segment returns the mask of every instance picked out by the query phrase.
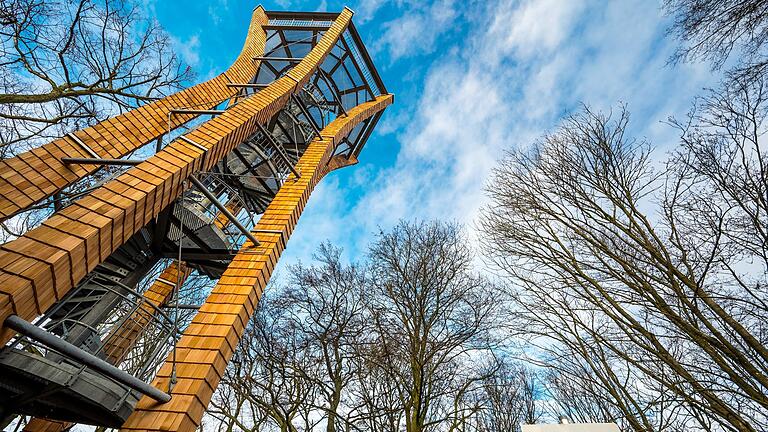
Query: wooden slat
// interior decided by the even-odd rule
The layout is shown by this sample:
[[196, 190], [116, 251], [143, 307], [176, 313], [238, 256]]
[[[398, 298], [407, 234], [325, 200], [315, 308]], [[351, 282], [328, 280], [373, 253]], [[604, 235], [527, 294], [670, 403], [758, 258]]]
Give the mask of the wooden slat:
[[[180, 340], [176, 357], [177, 383], [171, 391], [172, 401], [161, 405], [146, 397], [139, 401], [136, 409], [120, 430], [160, 431], [164, 425], [150, 420], [161, 418], [173, 425], [177, 431], [194, 431], [199, 425], [203, 414], [216, 388], [265, 287], [273, 269], [314, 187], [329, 171], [357, 161], [345, 161], [333, 156], [334, 142], [347, 136], [356, 125], [382, 110], [392, 102], [392, 95], [384, 95], [371, 102], [362, 104], [350, 110], [349, 116], [337, 119], [322, 131], [322, 135], [311, 143], [297, 164], [302, 174], [298, 179], [291, 177], [279, 191], [258, 222], [255, 229], [260, 244], [257, 248], [247, 241], [228, 267]], [[173, 365], [172, 355], [169, 355], [152, 384], [167, 391]], [[283, 234], [261, 232], [257, 230], [276, 230]]]
[[[289, 74], [189, 133], [186, 137], [208, 150], [204, 151], [183, 140], [175, 140], [162, 151], [56, 214], [21, 238], [0, 246], [0, 323], [12, 312], [30, 321], [64, 295], [86, 274], [181, 194], [184, 180], [195, 172], [210, 170], [219, 160], [275, 115], [314, 73], [350, 22], [352, 12], [345, 9], [306, 57]], [[173, 399], [168, 404], [158, 404], [142, 399], [123, 430], [192, 430], [196, 428], [254, 310], [274, 267], [316, 184], [328, 171], [357, 162], [332, 156], [334, 143], [347, 136], [355, 126], [392, 103], [392, 95], [385, 95], [356, 107], [327, 126], [302, 156], [297, 166], [302, 178], [289, 178], [257, 224], [256, 230], [275, 230], [281, 233], [260, 232], [256, 235], [262, 244], [254, 249], [248, 242], [232, 262], [177, 345], [177, 374], [179, 381], [173, 389]], [[154, 385], [167, 390], [170, 373], [169, 358], [159, 372]], [[31, 175], [28, 169], [0, 177], [29, 182], [20, 174]], [[226, 73], [231, 80], [248, 69], [236, 62], [237, 68]], [[240, 57], [258, 55], [253, 45], [246, 44]], [[6, 329], [0, 329], [0, 343], [5, 343], [12, 334]], [[115, 129], [106, 128], [103, 133], [116, 134]], [[169, 100], [190, 100], [182, 95]], [[223, 91], [209, 82], [208, 87]], [[82, 133], [81, 139], [92, 137]], [[108, 150], [100, 146], [96, 152]]]
[[[171, 300], [176, 283], [183, 284], [190, 274], [192, 269], [184, 264], [178, 265], [177, 261], [172, 261], [161, 273], [143, 295], [146, 300], [120, 327], [115, 328], [107, 338], [102, 351], [106, 356], [105, 360], [111, 364], [116, 365], [123, 361], [127, 353], [131, 350], [138, 339], [156, 314], [156, 308], [163, 307]], [[60, 432], [72, 426], [73, 423], [37, 418], [33, 418], [24, 428], [24, 432]], [[216, 226], [223, 229], [229, 224], [229, 220], [222, 214], [218, 214], [215, 220]], [[227, 207], [231, 212], [236, 213], [242, 208], [236, 203], [228, 203]], [[211, 324], [220, 324], [214, 320]]]
[[[28, 321], [46, 310], [74, 286], [69, 280], [78, 280], [93, 269], [109, 254], [181, 194], [184, 181], [194, 172], [210, 170], [220, 159], [257, 130], [256, 122], [265, 123], [284, 107], [291, 94], [299, 90], [293, 80], [284, 76], [271, 84], [267, 89], [248, 98], [187, 134], [188, 138], [209, 150], [205, 154], [184, 140], [178, 139], [171, 143], [163, 150], [82, 198], [72, 205], [54, 214], [39, 227], [31, 230], [19, 239], [0, 246], [0, 263], [4, 254], [14, 254], [14, 243], [27, 237], [50, 243], [50, 247], [42, 247], [35, 256], [27, 256], [14, 261], [14, 265], [0, 267], [0, 290], [10, 296], [10, 304], [0, 311], [0, 321], [13, 312]], [[307, 57], [316, 59], [314, 69], [304, 68], [310, 74], [319, 67], [323, 52], [331, 50], [351, 19], [351, 13], [341, 13], [333, 31], [327, 31]], [[131, 182], [140, 179], [152, 185], [127, 197], [115, 192], [117, 183]], [[172, 164], [173, 154], [184, 153], [185, 149], [194, 151], [197, 156], [186, 158], [182, 163]], [[52, 270], [67, 265], [72, 278], [53, 278]], [[5, 343], [11, 336], [11, 332], [2, 327], [0, 331], [0, 343]], [[39, 228], [52, 236], [48, 239], [40, 239]], [[19, 277], [25, 283], [10, 283]], [[62, 248], [66, 254], [59, 253]]]
[[[210, 109], [217, 105], [219, 101], [235, 94], [237, 90], [226, 86], [227, 81], [222, 74], [210, 80], [107, 120], [91, 127], [75, 132], [76, 136], [101, 157], [119, 158], [140, 147], [155, 140], [167, 132], [167, 117], [170, 110], [184, 108], [190, 103], [198, 104], [197, 108]], [[0, 162], [0, 190], [0, 222], [51, 196], [65, 187], [97, 170], [97, 166], [83, 166], [75, 171], [60, 161], [60, 157], [45, 156], [62, 153], [69, 157], [82, 157], [80, 150], [74, 150], [69, 146], [64, 147], [62, 139], [58, 139], [42, 146], [45, 152], [35, 154], [42, 159], [35, 161], [36, 170], [27, 163], [32, 160], [31, 151]], [[228, 71], [238, 70], [247, 75], [254, 76], [258, 66], [250, 59], [257, 53], [263, 54], [266, 34], [262, 28], [269, 20], [260, 5], [254, 11], [244, 46], [240, 54]], [[187, 121], [197, 116], [195, 115], [177, 116]], [[175, 121], [173, 125], [177, 127], [184, 122]]]
[[[154, 308], [144, 302], [139, 309], [134, 312], [134, 316], [122, 326], [116, 329], [108, 338], [103, 351], [106, 355], [106, 361], [112, 364], [118, 364], [133, 346], [155, 313]], [[144, 296], [148, 302], [157, 307], [161, 307], [168, 302], [172, 295], [174, 286], [163, 282], [159, 279], [174, 281], [181, 276], [182, 282], [191, 274], [191, 269], [182, 263], [180, 275], [178, 271], [179, 267], [175, 261], [163, 270], [158, 278], [147, 290]], [[34, 418], [23, 428], [24, 432], [61, 432], [72, 426], [73, 423], [38, 418]]]

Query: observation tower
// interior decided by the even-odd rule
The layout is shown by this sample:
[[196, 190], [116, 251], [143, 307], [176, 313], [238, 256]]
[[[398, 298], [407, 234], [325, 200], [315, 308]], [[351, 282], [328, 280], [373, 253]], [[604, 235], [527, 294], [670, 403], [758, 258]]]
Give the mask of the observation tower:
[[[6, 421], [18, 415], [35, 417], [26, 426], [26, 431], [60, 431], [74, 423], [144, 431], [195, 431], [284, 248], [315, 185], [330, 171], [356, 163], [362, 148], [393, 96], [387, 92], [352, 22], [352, 10], [333, 13], [272, 12], [254, 8], [243, 49], [231, 67], [217, 77], [0, 162], [0, 220], [8, 221], [32, 211], [45, 213], [38, 225], [0, 248], [0, 417]], [[181, 293], [194, 297], [200, 279], [212, 281], [197, 303], [181, 303]]]

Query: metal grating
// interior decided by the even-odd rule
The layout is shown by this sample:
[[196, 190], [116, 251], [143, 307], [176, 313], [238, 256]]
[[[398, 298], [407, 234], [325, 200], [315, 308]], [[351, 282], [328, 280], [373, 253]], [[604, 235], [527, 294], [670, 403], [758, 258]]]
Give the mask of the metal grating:
[[325, 20], [320, 21], [316, 20], [290, 19], [270, 19], [268, 24], [272, 26], [307, 27], [316, 27], [319, 29], [327, 29], [334, 22]]
[[382, 95], [382, 92], [373, 76], [368, 64], [360, 53], [356, 43], [347, 30], [342, 36], [348, 47], [351, 54], [360, 67], [364, 79], [376, 96]]

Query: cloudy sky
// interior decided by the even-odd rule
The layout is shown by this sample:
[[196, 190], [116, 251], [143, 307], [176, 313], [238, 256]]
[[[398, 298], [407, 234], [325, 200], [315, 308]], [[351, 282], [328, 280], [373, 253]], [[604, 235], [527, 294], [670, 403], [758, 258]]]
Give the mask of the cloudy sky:
[[[654, 143], [660, 156], [675, 146], [676, 134], [663, 121], [672, 115], [683, 116], [703, 87], [715, 85], [715, 75], [704, 65], [667, 65], [677, 42], [665, 34], [669, 23], [659, 4], [651, 0], [582, 1], [578, 0], [462, 1], [363, 0], [346, 4], [355, 11], [354, 20], [389, 91], [395, 94], [395, 104], [388, 109], [361, 155], [359, 165], [330, 174], [316, 189], [282, 260], [282, 266], [300, 259], [306, 262], [319, 242], [328, 240], [343, 247], [349, 260], [363, 253], [372, 235], [404, 218], [447, 219], [466, 223], [471, 234], [484, 198], [489, 171], [505, 151], [529, 145], [583, 103], [602, 111], [626, 102], [632, 114], [631, 133]], [[149, 0], [148, 6], [173, 38], [185, 60], [196, 69], [199, 81], [224, 71], [240, 51], [254, 3], [236, 0], [170, 2]], [[341, 10], [345, 3], [335, 1], [305, 2], [281, 0], [262, 3], [267, 10]]]

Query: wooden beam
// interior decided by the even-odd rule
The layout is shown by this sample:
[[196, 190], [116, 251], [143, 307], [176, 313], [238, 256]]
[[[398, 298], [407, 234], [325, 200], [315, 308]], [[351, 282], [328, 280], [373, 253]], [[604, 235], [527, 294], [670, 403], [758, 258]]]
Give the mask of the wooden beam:
[[[171, 391], [172, 399], [169, 403], [158, 404], [146, 398], [140, 400], [135, 411], [123, 426], [122, 431], [151, 431], [170, 430], [190, 432], [197, 428], [226, 367], [252, 314], [290, 235], [293, 231], [312, 191], [319, 181], [332, 169], [345, 166], [344, 162], [329, 164], [335, 143], [348, 135], [356, 125], [386, 108], [393, 100], [390, 94], [350, 109], [349, 116], [338, 118], [326, 127], [318, 138], [312, 141], [297, 164], [305, 175], [295, 181], [283, 185], [253, 230], [262, 245], [256, 247], [246, 242], [211, 292], [206, 301], [185, 331], [177, 346], [175, 369], [177, 382]], [[166, 390], [171, 379], [174, 363], [170, 355], [159, 371], [153, 385]]]
[[[269, 23], [263, 8], [259, 6], [254, 10], [244, 46], [236, 61], [225, 72], [210, 80], [114, 117], [90, 127], [77, 131], [13, 158], [0, 160], [0, 223], [9, 218], [50, 197], [62, 189], [93, 173], [101, 167], [95, 165], [67, 166], [60, 159], [82, 157], [119, 159], [150, 142], [154, 141], [167, 132], [169, 111], [194, 107], [201, 109], [212, 109], [222, 101], [237, 94], [237, 90], [227, 86], [228, 82], [247, 82], [256, 74], [258, 66], [250, 58], [264, 54], [266, 31], [262, 28]], [[181, 121], [171, 125], [177, 127], [198, 116], [190, 113], [180, 116]]]

